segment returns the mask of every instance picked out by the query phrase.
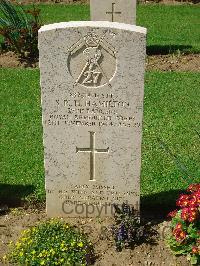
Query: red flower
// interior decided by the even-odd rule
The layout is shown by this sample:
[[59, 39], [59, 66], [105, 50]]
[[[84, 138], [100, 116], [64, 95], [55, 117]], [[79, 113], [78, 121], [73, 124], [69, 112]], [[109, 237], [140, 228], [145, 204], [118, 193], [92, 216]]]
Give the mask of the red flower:
[[171, 217], [172, 218], [176, 216], [178, 210], [173, 210], [175, 211], [171, 211], [168, 215], [168, 217]]
[[186, 232], [181, 229], [175, 229], [173, 232], [174, 235], [176, 239], [176, 241], [181, 243], [182, 242], [186, 239]]
[[178, 229], [182, 229], [182, 224], [179, 222], [177, 223], [175, 228]]
[[181, 218], [185, 221], [187, 221], [189, 217], [189, 208], [183, 208], [181, 214]]
[[198, 216], [198, 209], [195, 207], [190, 207], [188, 208], [183, 208], [181, 213], [181, 217], [184, 221], [195, 222], [193, 221], [197, 220]]
[[189, 216], [188, 221], [191, 222], [195, 222], [193, 221], [197, 220], [198, 216], [198, 209], [193, 207], [192, 207], [190, 208], [189, 209]]
[[196, 192], [192, 195], [196, 197], [196, 202], [199, 207], [200, 205], [200, 191], [198, 191]]
[[198, 183], [196, 184], [192, 184], [188, 187], [187, 191], [190, 192], [195, 192], [200, 191], [200, 184]]
[[190, 199], [189, 201], [189, 205], [192, 207], [198, 207], [198, 198], [196, 194], [193, 194]]
[[173, 231], [173, 233], [175, 237], [180, 234], [180, 232], [184, 231], [182, 229], [182, 224], [179, 222], [178, 222], [175, 227]]
[[182, 194], [179, 198], [176, 203], [176, 205], [182, 208], [190, 206], [189, 205], [189, 195], [186, 195]]
[[199, 248], [197, 246], [193, 246], [192, 249], [192, 253], [195, 254], [199, 254], [200, 252]]

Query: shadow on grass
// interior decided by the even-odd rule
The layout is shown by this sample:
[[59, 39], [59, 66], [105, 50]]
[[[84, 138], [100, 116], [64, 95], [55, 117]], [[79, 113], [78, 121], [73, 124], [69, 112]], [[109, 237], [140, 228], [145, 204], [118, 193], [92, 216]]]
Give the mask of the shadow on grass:
[[[176, 201], [181, 193], [185, 193], [185, 190], [172, 190], [168, 191], [162, 192], [141, 197], [141, 218], [151, 221], [162, 221], [166, 220], [168, 213], [176, 208]], [[0, 184], [0, 206], [5, 205], [11, 208], [19, 207], [24, 206], [25, 202], [24, 198], [29, 195], [30, 195], [34, 192], [35, 188], [34, 186], [30, 185], [25, 186], [21, 185], [16, 185]]]
[[167, 191], [142, 197], [141, 200], [141, 216], [145, 218], [143, 219], [158, 220], [166, 220], [168, 213], [176, 209], [176, 201], [181, 193], [183, 194], [186, 193], [185, 190], [169, 190], [171, 191]]
[[179, 51], [180, 52], [189, 52], [190, 49], [191, 51], [192, 46], [188, 45], [189, 46], [183, 45], [153, 45], [151, 46], [147, 46], [147, 54], [150, 55], [166, 55], [176, 53]]
[[0, 205], [6, 205], [9, 207], [18, 207], [22, 206], [24, 201], [23, 200], [25, 197], [33, 193], [35, 188], [34, 186], [30, 185], [25, 186], [21, 185], [14, 185], [4, 184], [0, 184]]

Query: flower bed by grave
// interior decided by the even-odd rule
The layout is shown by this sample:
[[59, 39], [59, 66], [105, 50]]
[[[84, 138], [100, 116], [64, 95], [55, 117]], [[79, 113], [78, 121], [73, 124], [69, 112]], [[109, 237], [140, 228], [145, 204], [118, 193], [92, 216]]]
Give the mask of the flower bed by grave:
[[34, 266], [43, 265], [47, 266], [48, 265], [90, 265], [94, 262], [94, 257], [93, 246], [84, 234], [79, 232], [77, 228], [71, 226], [65, 223], [61, 220], [52, 219], [46, 222], [40, 224], [27, 230], [23, 231], [21, 236], [17, 242], [13, 244], [11, 242], [11, 250], [7, 256], [4, 256], [4, 261], [7, 262], [16, 263], [20, 265], [30, 265]]
[[193, 184], [189, 186], [186, 194], [182, 194], [177, 201], [176, 205], [179, 209], [172, 212], [168, 215], [172, 217], [171, 226], [171, 233], [167, 240], [169, 246], [175, 255], [187, 255], [188, 260], [191, 261], [191, 264], [200, 264], [200, 184]]

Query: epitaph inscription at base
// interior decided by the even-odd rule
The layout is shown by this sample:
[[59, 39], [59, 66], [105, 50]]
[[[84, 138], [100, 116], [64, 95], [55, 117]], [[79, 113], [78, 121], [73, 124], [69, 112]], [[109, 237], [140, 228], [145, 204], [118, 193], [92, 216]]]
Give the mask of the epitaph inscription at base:
[[44, 141], [47, 206], [47, 214], [52, 217], [57, 216], [69, 216], [73, 217], [80, 216], [111, 216], [113, 211], [113, 204], [120, 204], [126, 202], [138, 209], [140, 198], [140, 174], [143, 104], [145, 48], [146, 32], [144, 28], [123, 24], [107, 22], [71, 22], [43, 26], [39, 32], [40, 63]]

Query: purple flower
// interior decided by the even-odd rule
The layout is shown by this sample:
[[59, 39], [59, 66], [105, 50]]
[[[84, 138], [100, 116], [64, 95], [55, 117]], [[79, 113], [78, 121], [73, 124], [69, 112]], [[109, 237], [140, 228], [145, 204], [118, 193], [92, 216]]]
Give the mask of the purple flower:
[[118, 230], [117, 236], [117, 240], [120, 241], [122, 241], [126, 239], [127, 237], [127, 233], [126, 228], [124, 224], [121, 224]]

